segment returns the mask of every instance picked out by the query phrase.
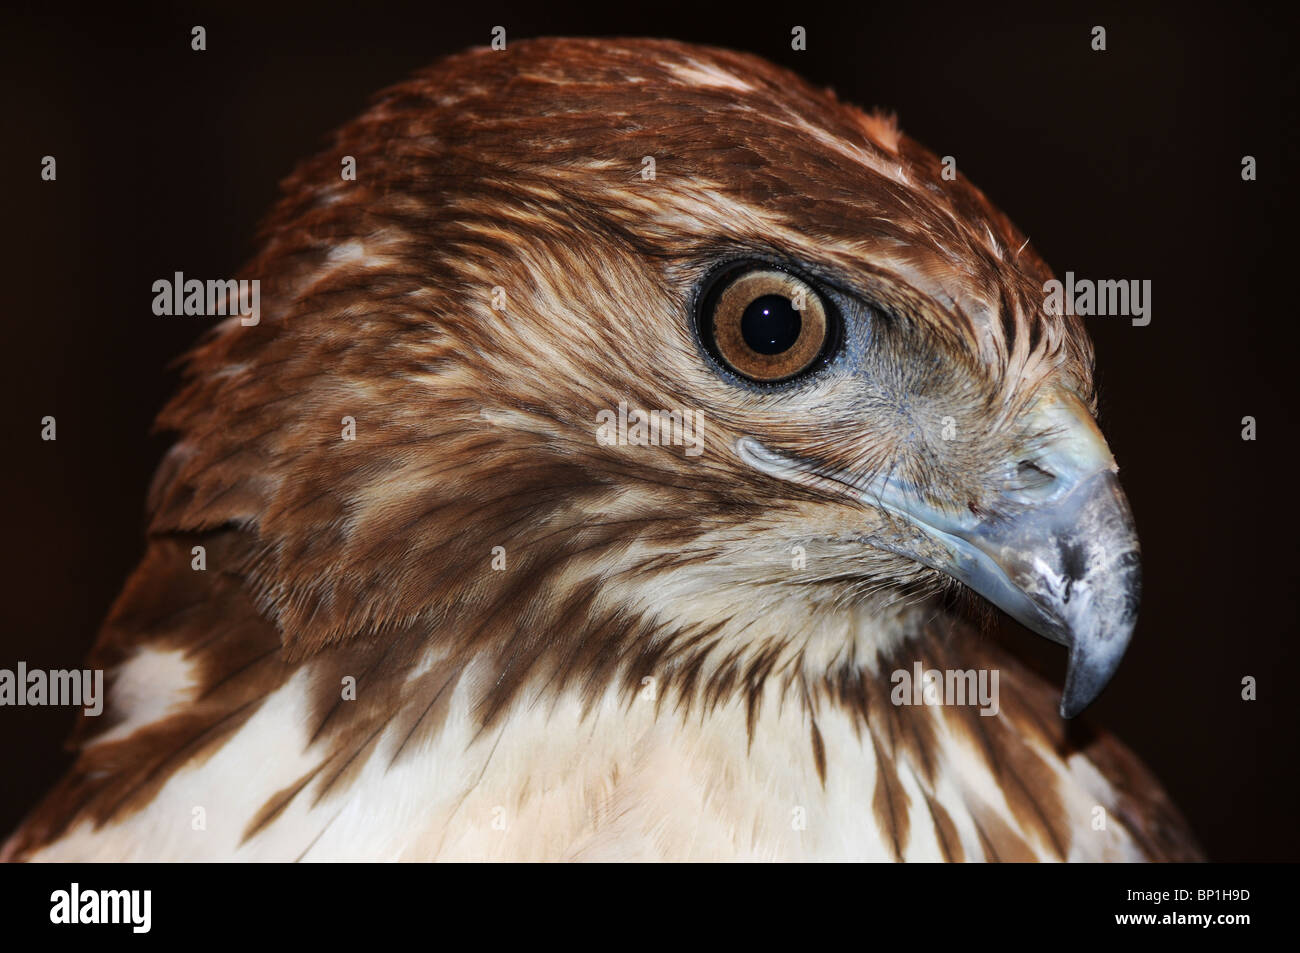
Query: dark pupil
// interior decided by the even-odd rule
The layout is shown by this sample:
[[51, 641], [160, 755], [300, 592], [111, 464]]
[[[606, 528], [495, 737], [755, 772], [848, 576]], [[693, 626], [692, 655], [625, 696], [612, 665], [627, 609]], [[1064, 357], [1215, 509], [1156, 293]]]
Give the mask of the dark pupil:
[[800, 313], [794, 309], [791, 300], [779, 295], [765, 295], [755, 299], [744, 311], [741, 321], [741, 333], [746, 344], [755, 352], [767, 355], [779, 354], [791, 348], [799, 338], [802, 323]]

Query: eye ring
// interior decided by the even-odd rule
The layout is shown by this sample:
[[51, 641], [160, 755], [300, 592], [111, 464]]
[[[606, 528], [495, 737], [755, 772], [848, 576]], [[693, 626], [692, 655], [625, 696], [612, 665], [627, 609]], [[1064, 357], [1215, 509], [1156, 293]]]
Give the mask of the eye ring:
[[696, 321], [702, 343], [717, 362], [741, 378], [761, 385], [789, 382], [826, 363], [833, 354], [840, 336], [838, 314], [811, 282], [773, 265], [750, 264], [733, 267], [713, 279], [701, 299]]

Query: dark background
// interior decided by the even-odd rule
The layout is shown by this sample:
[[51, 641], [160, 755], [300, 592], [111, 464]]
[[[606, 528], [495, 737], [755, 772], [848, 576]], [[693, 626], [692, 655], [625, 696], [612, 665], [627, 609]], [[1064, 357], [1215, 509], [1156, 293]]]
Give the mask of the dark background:
[[[499, 23], [512, 41], [538, 35], [652, 35], [724, 45], [773, 58], [863, 106], [897, 110], [904, 131], [946, 155], [1024, 230], [1059, 275], [1152, 280], [1152, 324], [1135, 329], [1126, 318], [1086, 318], [1097, 346], [1103, 428], [1119, 461], [1143, 542], [1146, 592], [1139, 628], [1119, 676], [1086, 717], [1122, 736], [1162, 778], [1213, 860], [1297, 860], [1297, 715], [1291, 693], [1297, 662], [1293, 428], [1297, 319], [1290, 290], [1296, 271], [1280, 222], [1294, 173], [1295, 79], [1284, 24], [1243, 4], [1149, 12], [913, 4], [796, 4], [784, 11], [666, 2], [576, 5], [529, 2], [384, 7], [377, 4], [140, 6], [130, 11], [44, 14], [35, 3], [4, 11], [2, 17], [5, 353], [3, 502], [5, 533], [0, 667], [77, 668], [116, 592], [142, 552], [143, 495], [168, 438], [151, 434], [151, 422], [179, 380], [168, 366], [197, 337], [206, 319], [153, 316], [151, 282], [178, 270], [206, 277], [233, 275], [253, 252], [253, 229], [276, 195], [277, 182], [380, 89], [443, 54], [486, 43]], [[7, 708], [0, 712], [0, 840], [68, 763], [61, 746], [75, 719], [71, 709]], [[1065, 653], [1025, 632], [1010, 633], [1014, 646], [1058, 683]], [[40, 157], [57, 156], [58, 181], [40, 181]], [[57, 416], [58, 442], [39, 440], [39, 420]], [[192, 25], [208, 28], [207, 52], [190, 51]], [[807, 27], [808, 51], [790, 50], [790, 27]], [[1241, 181], [1241, 157], [1256, 156], [1259, 181]], [[1107, 52], [1090, 50], [1090, 29], [1107, 27]], [[1241, 440], [1242, 416], [1258, 418], [1258, 441]], [[1258, 679], [1258, 701], [1240, 700], [1244, 675]]]

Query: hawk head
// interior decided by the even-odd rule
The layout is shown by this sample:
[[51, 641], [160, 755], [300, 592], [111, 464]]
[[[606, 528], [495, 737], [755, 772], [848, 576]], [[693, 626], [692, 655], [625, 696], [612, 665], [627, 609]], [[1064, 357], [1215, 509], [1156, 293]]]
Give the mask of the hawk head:
[[[489, 719], [530, 686], [598, 688], [654, 675], [688, 705], [765, 681], [870, 664], [934, 617], [936, 595], [962, 584], [1070, 651], [1062, 714], [1087, 706], [1115, 670], [1133, 629], [1139, 590], [1138, 546], [1112, 457], [1095, 425], [1091, 346], [1078, 319], [1045, 311], [1043, 285], [1052, 275], [1018, 231], [973, 186], [896, 128], [752, 56], [658, 41], [540, 40], [453, 57], [390, 90], [290, 179], [247, 276], [262, 279], [262, 324], [224, 323], [192, 355], [188, 383], [161, 418], [182, 436], [155, 483], [153, 533], [166, 536], [237, 526], [253, 540], [236, 565], [292, 660], [379, 640], [412, 667], [430, 651], [457, 672], [481, 661], [480, 714]], [[339, 174], [348, 156], [355, 160], [355, 181]]]

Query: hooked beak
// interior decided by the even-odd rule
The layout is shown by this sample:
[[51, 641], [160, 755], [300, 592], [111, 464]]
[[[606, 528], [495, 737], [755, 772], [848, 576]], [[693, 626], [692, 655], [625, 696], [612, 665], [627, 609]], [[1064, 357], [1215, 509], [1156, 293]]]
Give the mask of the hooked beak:
[[[1059, 712], [1067, 719], [1078, 715], [1101, 693], [1121, 662], [1136, 622], [1141, 583], [1139, 547], [1129, 507], [1117, 479], [1115, 461], [1090, 415], [1074, 395], [1059, 391], [1047, 393], [1031, 413], [1031, 425], [1052, 435], [1036, 460], [1044, 479], [1038, 485], [1009, 491], [1001, 515], [993, 517], [943, 509], [923, 502], [921, 495], [886, 475], [852, 482], [851, 489], [859, 499], [917, 528], [935, 546], [928, 552], [912, 551], [901, 545], [880, 543], [881, 547], [911, 558], [959, 580], [1036, 633], [1068, 647], [1070, 659]], [[771, 475], [798, 482], [820, 476], [846, 487], [844, 476], [816, 472], [803, 463], [770, 450], [752, 438], [741, 437], [736, 450], [748, 464]]]

